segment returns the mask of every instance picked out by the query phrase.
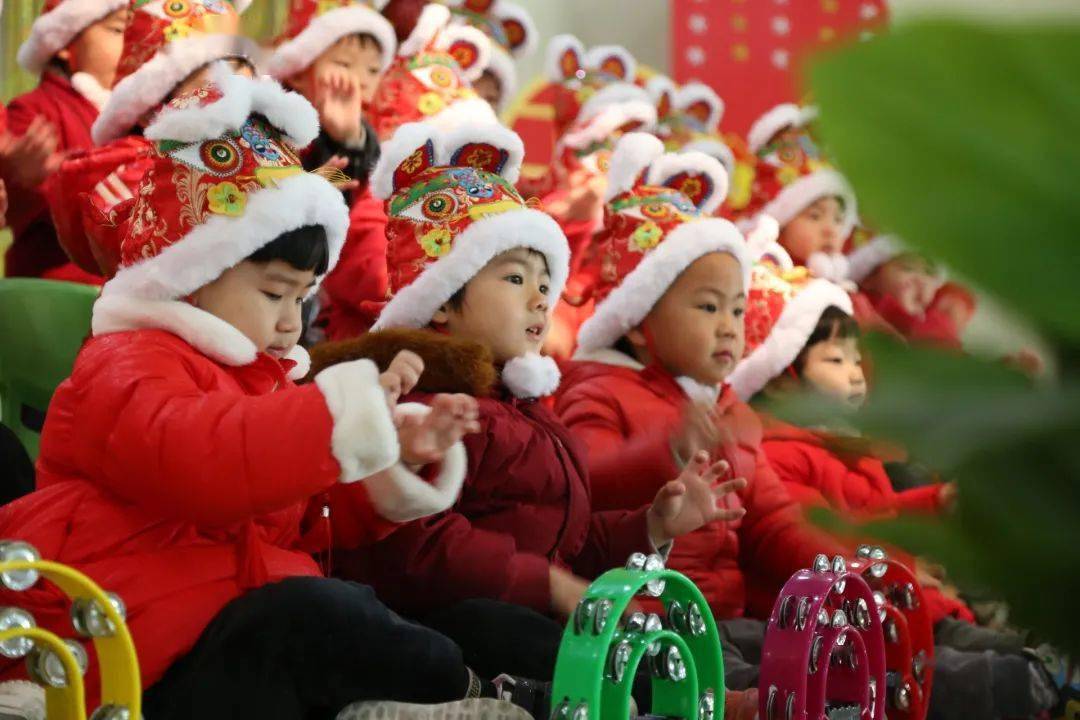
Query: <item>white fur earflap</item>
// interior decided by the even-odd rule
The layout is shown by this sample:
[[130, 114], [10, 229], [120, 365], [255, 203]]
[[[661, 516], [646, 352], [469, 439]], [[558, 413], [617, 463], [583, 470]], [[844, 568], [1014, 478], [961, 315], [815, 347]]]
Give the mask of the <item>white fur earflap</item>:
[[849, 314], [854, 314], [850, 296], [838, 286], [824, 279], [814, 279], [787, 303], [767, 338], [751, 353], [738, 363], [727, 380], [741, 400], [747, 401], [763, 388], [769, 381], [783, 373], [801, 352], [823, 313], [830, 306], [835, 306]]
[[[584, 64], [585, 50], [583, 45], [577, 37], [569, 34], [560, 34], [550, 40], [547, 47], [544, 66], [549, 79], [555, 82], [560, 82], [572, 80], [581, 80], [584, 76]], [[577, 74], [569, 75], [564, 74], [562, 59], [567, 52], [572, 52], [576, 57]]]
[[257, 113], [266, 117], [270, 124], [282, 131], [289, 143], [299, 148], [305, 147], [317, 137], [319, 130], [318, 113], [308, 100], [298, 93], [285, 90], [278, 82], [267, 77], [253, 79], [233, 73], [226, 63], [220, 61], [212, 67], [211, 82], [222, 92], [222, 97], [212, 104], [179, 108], [165, 107], [145, 130], [144, 136], [152, 140], [171, 140], [183, 142], [194, 142], [218, 137], [227, 132], [238, 132], [250, 115]]
[[348, 211], [341, 193], [323, 178], [305, 172], [282, 179], [275, 187], [262, 188], [248, 196], [243, 216], [213, 215], [152, 257], [121, 269], [102, 288], [103, 297], [123, 295], [156, 300], [168, 300], [182, 298], [216, 278], [283, 233], [309, 225], [320, 225], [325, 228], [330, 254], [328, 273], [336, 265], [348, 227]]
[[684, 145], [681, 149], [685, 152], [693, 151], [702, 152], [715, 158], [723, 164], [730, 179], [733, 175], [736, 167], [736, 160], [733, 152], [727, 144], [720, 140], [715, 138], [699, 138]]
[[500, 96], [497, 110], [502, 113], [517, 93], [517, 71], [513, 57], [498, 45], [492, 42], [489, 63], [485, 69], [493, 74], [500, 84]]
[[278, 79], [285, 79], [308, 68], [320, 55], [341, 38], [353, 34], [366, 34], [374, 37], [380, 48], [381, 69], [386, 70], [396, 54], [397, 42], [394, 27], [377, 10], [360, 3], [334, 9], [316, 17], [295, 37], [284, 42], [276, 48], [268, 64], [267, 73]]
[[[395, 522], [404, 523], [446, 510], [456, 502], [465, 478], [467, 467], [467, 456], [462, 442], [457, 442], [446, 452], [437, 477], [430, 483], [419, 477], [399, 463], [384, 471], [363, 480], [369, 497], [378, 513], [385, 518]], [[402, 403], [395, 408], [394, 417], [427, 415], [432, 409], [419, 403]]]
[[302, 379], [307, 375], [311, 367], [311, 360], [308, 351], [302, 346], [298, 344], [292, 347], [284, 359], [290, 360], [296, 364], [293, 367], [287, 374], [288, 379], [295, 381]]
[[478, 80], [491, 61], [492, 43], [489, 37], [477, 28], [463, 25], [451, 25], [438, 32], [434, 44], [434, 48], [445, 51], [449, 50], [459, 43], [464, 43], [472, 47], [475, 52], [471, 63], [466, 66], [459, 64], [463, 76], [471, 82]]
[[16, 59], [19, 65], [28, 72], [35, 75], [42, 71], [51, 58], [70, 44], [73, 39], [89, 26], [127, 5], [128, 0], [64, 0], [52, 11], [41, 15], [32, 23], [28, 37], [18, 49]]
[[555, 360], [549, 356], [544, 356], [533, 353], [507, 360], [502, 370], [501, 377], [504, 385], [516, 398], [529, 399], [551, 396], [557, 390], [561, 379], [561, 373]]
[[163, 330], [178, 336], [207, 357], [225, 365], [237, 367], [252, 363], [257, 357], [257, 347], [239, 330], [225, 321], [184, 301], [174, 300], [154, 300], [142, 298], [103, 295], [95, 301], [92, 312], [91, 332], [95, 336], [135, 330], [154, 329]]
[[819, 170], [802, 177], [785, 186], [761, 211], [775, 218], [782, 228], [810, 205], [821, 198], [833, 196], [841, 198], [844, 206], [844, 220], [840, 233], [845, 237], [850, 234], [858, 218], [856, 197], [850, 186], [841, 174], [833, 170]]
[[578, 337], [578, 345], [584, 353], [610, 347], [630, 330], [637, 327], [680, 274], [700, 257], [713, 252], [726, 252], [736, 259], [742, 271], [744, 291], [749, 289], [751, 262], [744, 237], [732, 223], [718, 218], [704, 218], [687, 222], [672, 230], [660, 244], [643, 258], [640, 262], [604, 300], [597, 305], [595, 312], [581, 327]]
[[584, 123], [596, 117], [608, 107], [629, 103], [654, 104], [653, 100], [646, 90], [632, 83], [624, 82], [613, 82], [598, 90], [583, 103], [575, 119], [575, 123]]
[[470, 97], [468, 98], [455, 100], [435, 115], [428, 117], [427, 121], [440, 130], [451, 130], [464, 125], [485, 125], [499, 122], [499, 119], [491, 105], [479, 97]]
[[747, 136], [748, 145], [751, 152], [756, 153], [765, 146], [772, 137], [785, 128], [793, 126], [800, 128], [804, 121], [804, 116], [800, 107], [793, 103], [782, 103], [772, 108], [759, 117], [752, 125]]
[[412, 32], [398, 47], [398, 56], [403, 57], [409, 57], [420, 54], [435, 40], [437, 35], [448, 25], [451, 17], [450, 10], [446, 6], [436, 3], [428, 3], [423, 9]]
[[559, 225], [547, 214], [533, 209], [509, 210], [474, 221], [454, 239], [451, 250], [426, 268], [412, 283], [400, 289], [383, 309], [372, 330], [397, 327], [425, 327], [443, 304], [470, 280], [496, 255], [520, 247], [536, 250], [545, 256], [550, 276], [548, 300], [552, 307], [561, 294], [569, 272], [569, 245]]
[[71, 75], [70, 81], [73, 88], [84, 98], [100, 111], [106, 104], [110, 96], [111, 92], [100, 84], [96, 78], [88, 73], [82, 72], [77, 72]]
[[698, 209], [702, 214], [711, 215], [726, 199], [729, 188], [729, 181], [727, 172], [720, 161], [709, 155], [698, 152], [681, 152], [679, 153], [667, 153], [659, 157], [650, 165], [646, 178], [647, 184], [655, 186], [666, 186], [669, 180], [682, 173], [691, 173], [707, 177], [713, 185], [713, 191], [699, 202]]
[[609, 202], [615, 197], [630, 190], [636, 185], [638, 180], [651, 164], [665, 154], [664, 144], [655, 136], [644, 132], [633, 132], [623, 135], [617, 142], [610, 157], [607, 177], [608, 181], [604, 197], [605, 202]]
[[708, 115], [702, 122], [702, 126], [698, 129], [704, 132], [713, 132], [718, 128], [723, 116], [725, 106], [723, 101], [717, 93], [710, 87], [700, 82], [690, 82], [682, 86], [676, 91], [675, 104], [680, 110], [685, 111], [699, 103], [708, 108]]
[[350, 483], [367, 478], [394, 465], [398, 460], [400, 452], [397, 433], [384, 392], [379, 383], [379, 371], [371, 360], [362, 359], [333, 365], [316, 375], [314, 382], [323, 396], [332, 419], [331, 450], [340, 467], [339, 482]]
[[903, 253], [903, 247], [898, 238], [887, 235], [879, 235], [856, 249], [848, 255], [848, 271], [847, 278], [856, 283], [861, 283], [878, 268]]
[[499, 0], [495, 8], [495, 13], [498, 19], [505, 27], [508, 22], [516, 23], [521, 27], [523, 39], [516, 47], [511, 47], [510, 51], [514, 58], [526, 57], [534, 52], [538, 44], [539, 32], [529, 12], [521, 6], [506, 0]]
[[841, 286], [848, 282], [849, 266], [849, 259], [841, 253], [814, 252], [807, 259], [806, 266], [813, 275], [833, 282]]
[[671, 104], [671, 108], [674, 109], [677, 90], [675, 83], [666, 75], [656, 74], [649, 79], [644, 86], [646, 90], [655, 103], [659, 104], [662, 96], [666, 94]]
[[779, 223], [766, 213], [758, 216], [752, 230], [746, 234], [749, 257], [755, 262], [764, 254], [769, 247], [777, 241], [780, 232]]
[[199, 69], [215, 61], [233, 57], [257, 58], [261, 51], [255, 43], [241, 36], [225, 35], [194, 35], [168, 43], [136, 71], [124, 78], [113, 88], [109, 100], [92, 126], [92, 138], [97, 145], [104, 145], [127, 134], [145, 114], [163, 103], [178, 85]]
[[629, 101], [606, 106], [587, 121], [576, 121], [571, 129], [564, 134], [557, 146], [556, 153], [560, 153], [562, 148], [583, 149], [609, 138], [617, 131], [627, 126], [633, 126], [633, 130], [650, 130], [655, 127], [657, 114], [655, 106], [651, 102]]
[[584, 58], [585, 67], [591, 71], [603, 73], [623, 81], [632, 83], [636, 76], [637, 64], [632, 54], [624, 47], [617, 45], [602, 45], [593, 47], [586, 51]]

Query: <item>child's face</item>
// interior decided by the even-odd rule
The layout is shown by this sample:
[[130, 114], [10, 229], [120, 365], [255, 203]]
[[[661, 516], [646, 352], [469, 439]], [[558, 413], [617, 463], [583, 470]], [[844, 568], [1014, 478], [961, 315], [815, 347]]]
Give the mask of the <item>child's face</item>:
[[913, 254], [905, 254], [892, 259], [882, 265], [863, 281], [863, 288], [878, 295], [892, 297], [904, 311], [913, 316], [921, 316], [931, 304], [941, 282], [934, 276], [925, 260]]
[[833, 338], [813, 344], [807, 351], [802, 373], [803, 380], [819, 393], [854, 408], [860, 407], [865, 402], [867, 390], [857, 338]]
[[489, 70], [485, 70], [479, 79], [473, 82], [473, 88], [480, 98], [487, 102], [497, 113], [499, 106], [502, 94], [501, 84], [496, 76]]
[[788, 252], [796, 263], [804, 265], [812, 254], [818, 252], [833, 254], [841, 252], [846, 239], [842, 234], [844, 222], [844, 207], [837, 197], [826, 197], [817, 200], [784, 226], [779, 237], [779, 242]]
[[309, 67], [289, 80], [290, 84], [308, 99], [318, 106], [316, 102], [319, 84], [319, 79], [334, 73], [343, 72], [355, 79], [364, 105], [370, 104], [378, 85], [382, 70], [380, 46], [370, 36], [354, 34], [342, 37], [321, 54]]
[[450, 334], [482, 344], [490, 349], [497, 364], [531, 353], [539, 352], [549, 327], [549, 305], [547, 296], [550, 278], [544, 255], [522, 248], [518, 248], [496, 256], [466, 284], [461, 305], [456, 309], [447, 304], [434, 315], [433, 324], [444, 326]]
[[123, 34], [131, 12], [127, 7], [112, 13], [85, 28], [67, 47], [60, 51], [58, 57], [66, 63], [71, 73], [82, 72], [89, 74], [104, 88], [112, 88], [117, 67], [123, 48]]
[[690, 265], [669, 288], [649, 313], [643, 324], [651, 335], [651, 343], [647, 341], [643, 330], [637, 329], [626, 335], [642, 357], [648, 357], [651, 350], [657, 355], [654, 359], [675, 376], [687, 376], [703, 384], [714, 385], [721, 383], [730, 373], [742, 356], [745, 342], [744, 317], [746, 300], [740, 266], [732, 255], [718, 252], [703, 256]]
[[259, 263], [246, 260], [226, 271], [214, 281], [194, 292], [190, 299], [195, 306], [220, 318], [239, 330], [254, 343], [257, 349], [278, 358], [284, 357], [298, 342], [302, 330], [301, 303], [315, 282], [315, 273], [310, 270], [299, 270], [281, 260]]

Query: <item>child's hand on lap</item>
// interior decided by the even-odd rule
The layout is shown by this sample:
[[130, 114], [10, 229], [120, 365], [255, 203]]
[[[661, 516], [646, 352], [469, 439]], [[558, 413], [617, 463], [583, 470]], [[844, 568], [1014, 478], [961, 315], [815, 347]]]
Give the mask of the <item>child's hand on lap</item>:
[[413, 468], [441, 461], [448, 450], [466, 434], [480, 431], [476, 398], [464, 394], [450, 395], [443, 394], [435, 396], [429, 413], [425, 415], [398, 414], [395, 418], [398, 430], [402, 461]]
[[361, 120], [363, 101], [360, 89], [355, 77], [344, 71], [331, 70], [320, 75], [317, 81], [317, 91], [316, 104], [322, 126], [332, 138], [342, 144], [355, 146], [362, 142], [364, 130]]
[[725, 441], [725, 434], [717, 425], [718, 414], [715, 406], [697, 403], [689, 403], [684, 408], [681, 423], [670, 439], [671, 448], [679, 462], [688, 464], [700, 451], [711, 452]]
[[649, 536], [655, 547], [660, 548], [672, 540], [695, 530], [713, 521], [731, 521], [742, 517], [746, 510], [741, 507], [733, 509], [718, 506], [718, 500], [723, 496], [743, 489], [747, 484], [745, 478], [737, 478], [718, 483], [719, 479], [730, 472], [730, 466], [723, 460], [710, 465], [708, 452], [700, 451], [693, 458], [679, 477], [661, 488], [648, 512]]
[[589, 585], [587, 581], [559, 567], [552, 565], [549, 569], [551, 604], [552, 610], [564, 617], [571, 617]]
[[408, 393], [415, 387], [424, 369], [424, 364], [421, 358], [411, 351], [401, 351], [394, 358], [387, 370], [379, 376], [379, 382], [385, 392], [388, 403], [392, 409], [395, 406], [400, 396]]

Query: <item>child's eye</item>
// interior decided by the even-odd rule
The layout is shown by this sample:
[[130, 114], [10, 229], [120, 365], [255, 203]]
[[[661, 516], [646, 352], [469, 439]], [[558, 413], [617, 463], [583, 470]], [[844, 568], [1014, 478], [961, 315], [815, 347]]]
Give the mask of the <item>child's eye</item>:
[[705, 303], [698, 306], [700, 310], [710, 313], [715, 313], [719, 310], [716, 304], [710, 303]]
[[524, 285], [524, 279], [523, 275], [519, 274], [512, 274], [505, 277], [505, 279], [514, 284], [519, 285]]
[[300, 296], [296, 298], [295, 302], [297, 306], [302, 306], [304, 300], [304, 296]]
[[282, 300], [283, 296], [279, 294], [274, 293], [265, 291], [263, 291], [264, 296], [270, 300], [274, 302], [278, 302]]
[[736, 308], [733, 312], [734, 316], [737, 317], [742, 317], [745, 313], [745, 309], [743, 308]]
[[826, 362], [832, 363], [835, 364], [841, 364], [843, 363], [843, 359], [839, 357], [833, 357], [831, 358], [826, 358]]
[[541, 284], [539, 288], [540, 293], [544, 295], [548, 295], [550, 289], [548, 285]]

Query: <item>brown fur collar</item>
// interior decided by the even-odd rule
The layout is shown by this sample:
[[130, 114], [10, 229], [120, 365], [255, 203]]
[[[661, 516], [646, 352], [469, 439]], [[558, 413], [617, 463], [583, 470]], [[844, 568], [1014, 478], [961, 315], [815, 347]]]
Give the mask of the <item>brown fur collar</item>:
[[478, 397], [490, 396], [499, 377], [489, 350], [482, 345], [426, 329], [389, 329], [369, 333], [354, 339], [322, 343], [311, 348], [311, 369], [308, 378], [313, 378], [320, 370], [339, 363], [362, 358], [371, 360], [384, 371], [399, 351], [408, 350], [418, 354], [424, 362], [424, 370], [416, 389], [428, 393], [463, 393]]

